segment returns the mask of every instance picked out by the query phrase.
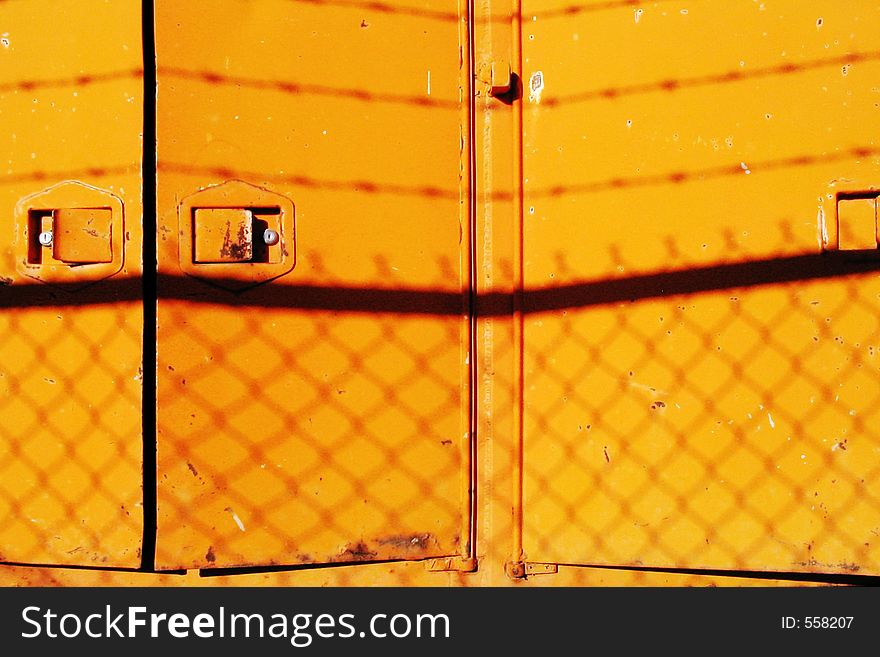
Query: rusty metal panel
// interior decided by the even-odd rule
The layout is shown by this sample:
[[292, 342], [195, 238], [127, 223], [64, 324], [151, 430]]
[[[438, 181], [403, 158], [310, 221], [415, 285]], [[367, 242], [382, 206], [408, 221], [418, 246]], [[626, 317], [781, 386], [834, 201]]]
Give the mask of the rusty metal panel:
[[197, 208], [193, 213], [194, 246], [193, 251], [194, 262], [201, 263], [238, 262], [243, 263], [253, 261], [253, 215], [250, 210], [230, 208]]
[[[0, 174], [0, 561], [55, 565], [135, 567], [139, 565], [142, 527], [141, 363], [142, 359], [141, 242], [141, 164], [142, 80], [140, 3], [127, 0], [110, 3], [38, 0], [0, 3], [0, 146], [3, 158]], [[47, 39], [47, 25], [61, 26]]]
[[[470, 78], [465, 1], [433, 0], [381, 6], [257, 0], [214, 3], [210, 12], [189, 4], [162, 0], [156, 2], [159, 268], [158, 339], [158, 514], [157, 565], [160, 569], [410, 559], [470, 555], [469, 288], [469, 171], [468, 114]], [[199, 208], [239, 209], [240, 226], [250, 222], [251, 257], [193, 258], [193, 249], [217, 247], [217, 235], [199, 235]], [[262, 240], [272, 250], [258, 257], [257, 245], [267, 229], [279, 234]], [[253, 200], [254, 189], [277, 198], [269, 204]], [[261, 217], [259, 208], [278, 209]]]
[[838, 3], [785, 0], [710, 2], [581, 3], [524, 1], [523, 23], [524, 303], [524, 453], [523, 550], [527, 561], [779, 571], [880, 572], [880, 406], [880, 277], [871, 225], [858, 229], [858, 259], [831, 241], [839, 199], [874, 197], [880, 183], [880, 146], [878, 142], [880, 49], [875, 30], [880, 14], [876, 1]]

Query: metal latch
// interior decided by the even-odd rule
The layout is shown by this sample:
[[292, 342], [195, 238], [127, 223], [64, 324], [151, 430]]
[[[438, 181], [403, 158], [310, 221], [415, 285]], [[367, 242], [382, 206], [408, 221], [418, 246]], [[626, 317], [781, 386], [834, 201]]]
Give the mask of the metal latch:
[[853, 193], [839, 193], [837, 200], [837, 249], [842, 250], [876, 250], [878, 246], [878, 192]]
[[295, 238], [294, 205], [287, 197], [244, 182], [235, 180], [204, 189], [184, 199], [179, 206], [180, 237], [179, 254], [180, 267], [187, 274], [226, 289], [241, 290], [281, 276], [293, 269], [295, 262]]
[[108, 207], [103, 208], [65, 208], [48, 211], [32, 210], [30, 218], [33, 224], [29, 235], [36, 236], [37, 245], [33, 245], [29, 258], [32, 263], [39, 264], [43, 259], [43, 252], [36, 247], [52, 247], [51, 258], [59, 262], [76, 265], [112, 262], [112, 210]]
[[54, 186], [21, 200], [16, 207], [17, 245], [17, 267], [20, 273], [43, 282], [75, 287], [101, 280], [118, 272], [123, 267], [124, 222], [122, 201], [112, 193], [78, 182], [70, 181]]
[[194, 208], [194, 262], [198, 264], [219, 263], [280, 262], [283, 258], [280, 236], [281, 208], [276, 206], [267, 208]]

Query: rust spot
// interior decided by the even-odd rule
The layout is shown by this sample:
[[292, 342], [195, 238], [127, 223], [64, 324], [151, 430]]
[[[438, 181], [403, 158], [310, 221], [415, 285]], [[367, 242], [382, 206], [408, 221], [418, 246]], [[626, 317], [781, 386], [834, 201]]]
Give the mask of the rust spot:
[[205, 558], [209, 563], [213, 563], [216, 561], [216, 557], [213, 551], [213, 546], [210, 546], [207, 551], [205, 557]]
[[442, 440], [441, 443], [443, 445], [450, 445], [452, 444], [452, 440], [448, 440]]
[[198, 477], [198, 472], [194, 465], [189, 462], [187, 462], [187, 466], [193, 475], [194, 476]]
[[394, 535], [382, 538], [377, 541], [379, 545], [385, 546], [389, 546], [408, 553], [423, 553], [429, 550], [432, 544], [436, 544], [436, 541], [430, 533], [419, 533], [421, 534], [398, 535]]
[[807, 561], [803, 561], [795, 562], [795, 565], [811, 568], [817, 568], [823, 570], [841, 570], [853, 573], [860, 571], [860, 565], [853, 563], [841, 562], [836, 564], [826, 563], [821, 563], [812, 558]]
[[367, 545], [363, 541], [353, 544], [349, 543], [339, 555], [338, 560], [346, 560], [363, 561], [373, 559], [377, 556], [377, 552], [371, 551]]
[[662, 401], [658, 400], [653, 403], [652, 403], [650, 408], [653, 410], [661, 409], [666, 407], [666, 403]]
[[222, 247], [221, 245], [220, 255], [226, 258], [241, 260], [250, 258], [250, 245], [248, 239], [246, 227], [243, 225], [239, 225], [238, 231], [234, 241], [231, 235], [231, 223], [227, 222]]
[[363, 19], [360, 24], [360, 27], [363, 28], [367, 28], [369, 27], [369, 23], [365, 20], [367, 19]]

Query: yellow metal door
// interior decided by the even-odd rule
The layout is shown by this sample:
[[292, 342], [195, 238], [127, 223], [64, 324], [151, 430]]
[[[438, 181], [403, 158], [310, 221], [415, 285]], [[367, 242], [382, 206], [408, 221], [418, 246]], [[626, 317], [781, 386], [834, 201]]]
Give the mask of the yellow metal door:
[[142, 349], [140, 136], [142, 116], [141, 6], [139, 2], [83, 3], [69, 0], [0, 3], [0, 149], [0, 443], [0, 561], [57, 565], [139, 567], [143, 522], [141, 412]]
[[157, 565], [160, 569], [412, 559], [470, 554], [469, 296], [469, 116], [470, 78], [465, 3], [454, 0], [411, 1], [384, 5], [259, 0], [197, 3], [156, 2], [159, 274], [158, 331], [158, 512]]
[[880, 6], [872, 1], [828, 2], [797, 0], [585, 3], [524, 1], [523, 13], [524, 309], [524, 469], [523, 548], [526, 560], [539, 562], [780, 571], [880, 572], [880, 371], [880, 285], [876, 230], [880, 159], [877, 128], [880, 111]]

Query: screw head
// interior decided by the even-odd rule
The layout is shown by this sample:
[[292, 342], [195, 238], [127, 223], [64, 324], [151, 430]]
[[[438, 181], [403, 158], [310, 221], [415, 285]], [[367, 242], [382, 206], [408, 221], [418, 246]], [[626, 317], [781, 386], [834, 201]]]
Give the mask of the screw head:
[[266, 229], [263, 234], [263, 239], [266, 245], [272, 246], [278, 244], [280, 237], [278, 232], [272, 229]]
[[53, 242], [54, 237], [53, 232], [49, 231], [43, 231], [39, 233], [38, 240], [41, 245], [45, 247], [51, 246]]

